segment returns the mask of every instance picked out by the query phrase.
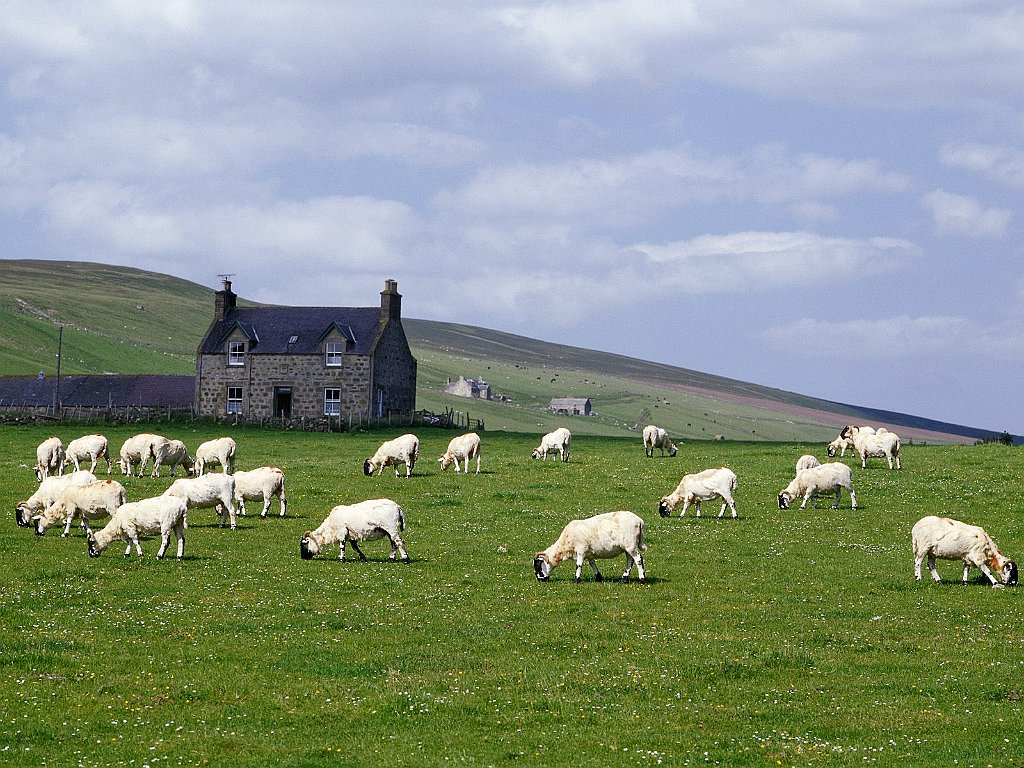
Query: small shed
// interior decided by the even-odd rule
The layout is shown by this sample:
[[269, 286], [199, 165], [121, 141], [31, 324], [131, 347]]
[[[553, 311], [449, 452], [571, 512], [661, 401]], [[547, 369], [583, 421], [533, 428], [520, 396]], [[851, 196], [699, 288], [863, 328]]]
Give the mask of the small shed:
[[592, 415], [592, 404], [590, 398], [583, 398], [564, 397], [560, 398], [551, 398], [549, 409], [556, 413], [566, 415], [583, 415], [587, 416]]

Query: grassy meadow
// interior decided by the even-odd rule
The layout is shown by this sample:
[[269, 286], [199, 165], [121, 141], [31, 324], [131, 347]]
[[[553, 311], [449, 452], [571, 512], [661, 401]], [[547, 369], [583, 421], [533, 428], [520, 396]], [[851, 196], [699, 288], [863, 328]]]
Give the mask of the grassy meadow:
[[[639, 439], [579, 435], [569, 463], [530, 461], [534, 435], [486, 432], [481, 475], [440, 474], [436, 460], [454, 433], [422, 429], [422, 454], [412, 479], [362, 476], [361, 462], [397, 431], [338, 435], [234, 429], [241, 470], [272, 462], [288, 473], [288, 517], [243, 517], [236, 532], [217, 528], [213, 511], [192, 512], [183, 562], [155, 560], [156, 539], [143, 541], [144, 558], [123, 559], [118, 544], [91, 560], [79, 527], [65, 540], [55, 528], [40, 538], [14, 525], [13, 506], [34, 491], [34, 448], [53, 428], [3, 427], [0, 432], [2, 502], [8, 510], [0, 541], [7, 576], [0, 601], [0, 761], [9, 766], [404, 766], [905, 765], [1024, 766], [1024, 593], [989, 588], [976, 573], [964, 588], [957, 563], [939, 563], [945, 584], [914, 583], [908, 531], [923, 514], [943, 513], [986, 526], [1005, 553], [1024, 560], [1024, 531], [1018, 518], [1024, 453], [1002, 446], [907, 446], [902, 471], [888, 471], [880, 459], [853, 471], [860, 510], [844, 496], [839, 509], [777, 510], [776, 498], [802, 452], [823, 456], [823, 443], [683, 442], [677, 457], [645, 459]], [[629, 508], [646, 520], [648, 584], [618, 583], [624, 559], [600, 562], [606, 581], [574, 583], [572, 564], [562, 564], [544, 585], [533, 578], [532, 555], [554, 541], [567, 519]], [[405, 507], [410, 565], [388, 562], [386, 541], [363, 545], [370, 562], [338, 562], [335, 548], [309, 562], [299, 559], [299, 541], [335, 504], [388, 496]], [[705, 505], [705, 517], [661, 519], [655, 509], [684, 473], [722, 464], [737, 472], [740, 518], [717, 520], [718, 504]], [[224, 428], [164, 423], [143, 428], [185, 440], [191, 450]], [[162, 492], [171, 479], [120, 478], [132, 500]], [[104, 429], [114, 451], [135, 428]], [[57, 431], [65, 443], [91, 429], [63, 425]]]

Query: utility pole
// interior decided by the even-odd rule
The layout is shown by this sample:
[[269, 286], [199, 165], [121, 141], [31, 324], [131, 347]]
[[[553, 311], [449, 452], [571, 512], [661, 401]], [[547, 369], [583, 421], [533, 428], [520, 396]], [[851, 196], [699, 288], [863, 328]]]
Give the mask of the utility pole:
[[60, 403], [60, 383], [61, 373], [62, 351], [62, 343], [63, 325], [59, 326], [57, 361], [56, 383], [54, 395], [54, 413], [57, 414], [57, 408]]

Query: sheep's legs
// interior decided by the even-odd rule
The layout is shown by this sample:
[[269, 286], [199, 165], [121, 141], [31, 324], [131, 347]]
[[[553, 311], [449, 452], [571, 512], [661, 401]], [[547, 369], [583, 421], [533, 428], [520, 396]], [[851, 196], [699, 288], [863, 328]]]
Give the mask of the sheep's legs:
[[396, 534], [393, 536], [389, 535], [388, 537], [391, 544], [391, 552], [389, 558], [391, 560], [396, 560], [396, 553], [401, 556], [402, 562], [409, 563], [409, 557], [401, 537]]
[[936, 569], [936, 558], [932, 555], [928, 555], [928, 568], [936, 584], [942, 581]]
[[835, 500], [831, 508], [834, 509], [838, 509], [839, 503], [841, 498], [842, 488], [837, 488]]
[[642, 555], [638, 553], [634, 556], [627, 552], [626, 554], [627, 562], [627, 567], [621, 578], [623, 583], [627, 582], [634, 564], [636, 564], [638, 579], [641, 583], [645, 582], [645, 571], [643, 565], [643, 560]]
[[[354, 539], [347, 540], [352, 546], [355, 551], [359, 557], [361, 561], [367, 561], [367, 557], [363, 553]], [[345, 544], [343, 540], [342, 547], [344, 550]]]
[[603, 580], [603, 577], [599, 570], [593, 557], [588, 558], [584, 558], [585, 557], [581, 555], [576, 558], [576, 569], [575, 580], [578, 584], [581, 580], [582, 566], [585, 559], [588, 561], [594, 572], [595, 576], [595, 581], [599, 582]]

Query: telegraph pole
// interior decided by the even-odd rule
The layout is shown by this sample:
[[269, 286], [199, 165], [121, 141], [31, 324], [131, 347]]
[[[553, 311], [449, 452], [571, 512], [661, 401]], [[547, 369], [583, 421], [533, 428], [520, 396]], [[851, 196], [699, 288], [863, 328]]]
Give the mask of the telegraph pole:
[[57, 361], [56, 383], [54, 395], [54, 412], [57, 416], [57, 408], [60, 403], [60, 381], [61, 373], [62, 351], [62, 343], [63, 325], [59, 326]]

